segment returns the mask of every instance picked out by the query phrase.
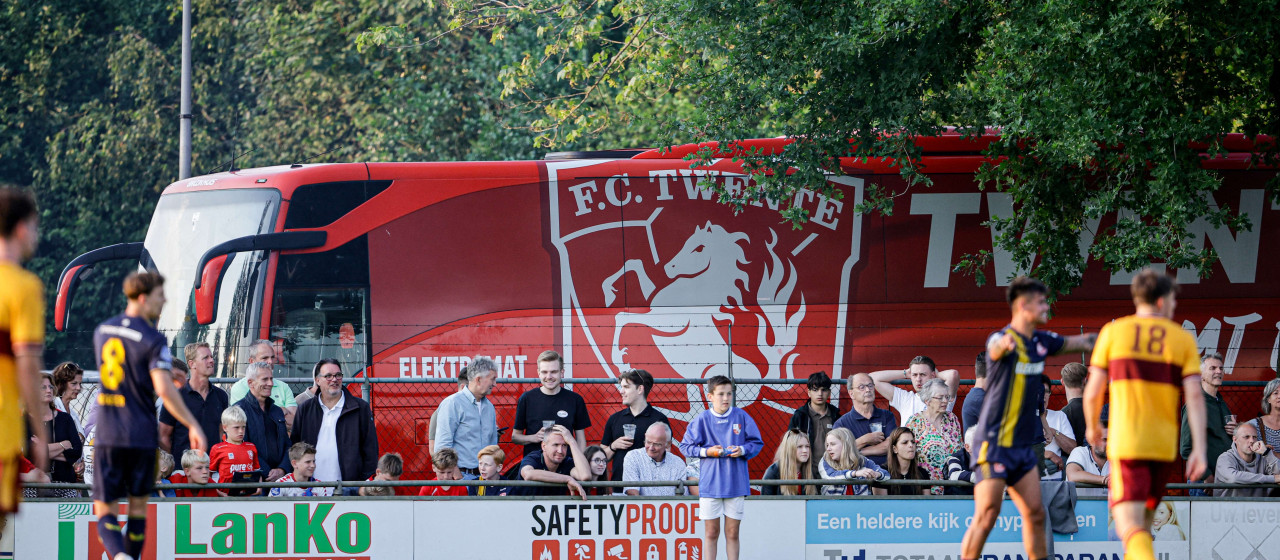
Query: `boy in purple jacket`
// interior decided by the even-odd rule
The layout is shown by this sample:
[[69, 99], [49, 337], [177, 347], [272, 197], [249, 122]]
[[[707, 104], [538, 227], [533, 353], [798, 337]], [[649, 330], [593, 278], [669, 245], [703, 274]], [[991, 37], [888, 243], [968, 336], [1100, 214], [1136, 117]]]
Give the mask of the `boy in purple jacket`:
[[700, 457], [700, 517], [704, 520], [703, 557], [707, 560], [716, 560], [721, 516], [725, 517], [726, 552], [729, 560], [737, 560], [739, 555], [739, 528], [743, 517], [745, 497], [750, 494], [748, 460], [758, 454], [763, 446], [761, 435], [753, 419], [742, 410], [730, 406], [734, 389], [732, 381], [724, 376], [714, 376], [707, 381], [706, 389], [713, 410], [704, 411], [689, 424], [679, 448], [685, 457]]

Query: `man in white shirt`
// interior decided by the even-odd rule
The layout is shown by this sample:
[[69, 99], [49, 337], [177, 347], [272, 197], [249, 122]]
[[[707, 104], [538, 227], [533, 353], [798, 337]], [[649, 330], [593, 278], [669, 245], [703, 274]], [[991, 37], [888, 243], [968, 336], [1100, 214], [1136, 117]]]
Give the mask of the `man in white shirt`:
[[1050, 378], [1042, 375], [1043, 389], [1043, 402], [1042, 407], [1044, 411], [1040, 418], [1045, 438], [1044, 458], [1054, 463], [1057, 467], [1057, 472], [1043, 477], [1047, 480], [1061, 480], [1066, 466], [1065, 457], [1069, 457], [1077, 446], [1074, 431], [1065, 412], [1047, 409], [1052, 392], [1052, 386]]
[[[938, 377], [947, 383], [948, 411], [954, 406], [958, 389], [959, 373], [955, 368], [939, 372], [934, 361], [926, 356], [917, 356], [911, 360], [907, 369], [901, 370], [884, 370], [871, 373], [877, 393], [889, 400], [891, 407], [899, 413], [900, 423], [904, 423], [915, 414], [925, 410], [926, 404], [918, 396], [919, 391], [927, 381]], [[909, 379], [913, 387], [912, 392], [898, 388], [891, 383], [900, 379]]]
[[1081, 487], [1077, 489], [1077, 496], [1107, 496], [1110, 476], [1110, 466], [1107, 459], [1105, 447], [1107, 439], [1107, 431], [1104, 427], [1102, 438], [1103, 443], [1102, 447], [1096, 450], [1087, 445], [1078, 446], [1070, 453], [1066, 463], [1066, 479], [1073, 482], [1098, 484], [1105, 486], [1101, 488], [1089, 488]]
[[[626, 482], [639, 481], [660, 481], [683, 480], [686, 469], [684, 460], [669, 452], [672, 438], [672, 431], [668, 424], [661, 422], [653, 423], [646, 431], [644, 438], [644, 448], [631, 450], [625, 455], [622, 480]], [[673, 486], [656, 486], [654, 487], [626, 487], [625, 494], [631, 496], [671, 496], [684, 493]]]
[[[335, 359], [323, 359], [313, 369], [314, 381], [320, 388], [319, 395], [301, 405], [291, 432], [293, 442], [305, 442], [315, 447], [315, 478], [326, 481], [363, 481], [374, 475], [379, 457], [377, 436], [370, 404], [347, 391], [344, 385], [341, 365]], [[353, 495], [359, 490], [354, 488], [343, 490]]]

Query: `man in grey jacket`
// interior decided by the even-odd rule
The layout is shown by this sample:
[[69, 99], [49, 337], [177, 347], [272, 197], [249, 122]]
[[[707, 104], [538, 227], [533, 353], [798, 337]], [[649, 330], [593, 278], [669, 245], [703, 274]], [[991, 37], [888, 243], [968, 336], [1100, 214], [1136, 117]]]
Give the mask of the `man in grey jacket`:
[[[1260, 483], [1280, 483], [1280, 461], [1272, 454], [1268, 452], [1263, 442], [1259, 440], [1257, 430], [1251, 425], [1244, 424], [1236, 427], [1231, 448], [1218, 457], [1215, 470], [1217, 483], [1247, 484]], [[1269, 493], [1267, 488], [1214, 489], [1214, 495], [1218, 497], [1265, 497]]]

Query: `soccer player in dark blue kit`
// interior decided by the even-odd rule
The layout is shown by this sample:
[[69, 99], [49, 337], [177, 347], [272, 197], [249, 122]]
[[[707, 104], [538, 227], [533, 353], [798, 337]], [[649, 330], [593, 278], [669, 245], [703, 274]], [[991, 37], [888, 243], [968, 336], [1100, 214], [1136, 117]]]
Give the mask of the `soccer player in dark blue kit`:
[[1048, 288], [1034, 278], [1020, 277], [1010, 282], [1006, 298], [1011, 309], [1011, 323], [987, 338], [986, 391], [973, 442], [974, 498], [975, 516], [963, 539], [961, 558], [967, 560], [980, 558], [986, 540], [998, 517], [1006, 487], [1023, 520], [1023, 540], [1028, 560], [1042, 560], [1048, 555], [1044, 532], [1045, 515], [1041, 500], [1039, 466], [1041, 458], [1034, 453], [1034, 445], [1045, 440], [1039, 417], [1043, 395], [1042, 377], [1046, 357], [1057, 354], [1091, 351], [1096, 338], [1094, 334], [1064, 337], [1050, 331], [1039, 330], [1049, 319]]
[[[101, 379], [95, 452], [95, 476], [93, 485], [94, 515], [98, 517], [98, 532], [104, 548], [113, 560], [140, 559], [144, 546], [148, 494], [152, 492], [158, 440], [155, 400], [158, 394], [166, 407], [189, 431], [191, 449], [207, 451], [205, 434], [172, 383], [171, 370], [172, 358], [166, 338], [153, 327], [165, 302], [162, 276], [154, 272], [135, 272], [126, 278], [123, 285], [128, 301], [125, 312], [100, 324], [94, 332], [94, 345]], [[128, 520], [122, 534], [115, 503], [128, 497]]]

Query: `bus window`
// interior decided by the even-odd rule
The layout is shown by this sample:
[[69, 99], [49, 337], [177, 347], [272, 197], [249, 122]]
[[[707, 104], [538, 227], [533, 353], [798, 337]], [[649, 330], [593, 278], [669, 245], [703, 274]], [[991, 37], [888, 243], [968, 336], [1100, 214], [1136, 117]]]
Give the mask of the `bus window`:
[[271, 335], [278, 343], [282, 360], [280, 376], [311, 378], [313, 365], [322, 358], [339, 359], [349, 377], [368, 365], [369, 297], [368, 251], [366, 237], [362, 236], [334, 250], [321, 253], [281, 255], [278, 262], [271, 311]]

